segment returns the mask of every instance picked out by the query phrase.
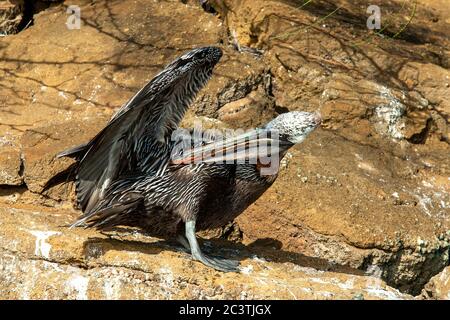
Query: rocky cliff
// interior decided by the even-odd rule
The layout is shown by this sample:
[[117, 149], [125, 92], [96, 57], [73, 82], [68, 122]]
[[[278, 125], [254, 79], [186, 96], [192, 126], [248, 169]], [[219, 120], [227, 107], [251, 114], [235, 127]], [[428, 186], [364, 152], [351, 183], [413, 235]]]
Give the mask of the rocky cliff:
[[[394, 299], [427, 298], [448, 299], [450, 224], [450, 140], [448, 120], [450, 112], [450, 11], [443, 0], [410, 2], [398, 1], [290, 1], [238, 0], [210, 1], [211, 8], [205, 10], [195, 1], [77, 1], [0, 1], [0, 139], [0, 296], [4, 298], [179, 298]], [[239, 128], [254, 127], [287, 110], [321, 110], [325, 124], [284, 158], [278, 181], [236, 221], [221, 229], [203, 233], [204, 244], [215, 243], [225, 254], [241, 260], [244, 268], [241, 274], [221, 274], [194, 262], [173, 243], [154, 239], [129, 228], [108, 234], [64, 228], [80, 213], [73, 208], [73, 185], [64, 184], [43, 192], [47, 179], [71, 165], [68, 159], [54, 159], [57, 152], [87, 140], [102, 128], [114, 112], [171, 59], [190, 48], [204, 45], [220, 45], [225, 53], [211, 81], [200, 94], [185, 119], [184, 126], [201, 119], [205, 126]], [[379, 4], [382, 14], [382, 32], [367, 30], [368, 4]], [[80, 8], [80, 29], [67, 28], [69, 4]]]

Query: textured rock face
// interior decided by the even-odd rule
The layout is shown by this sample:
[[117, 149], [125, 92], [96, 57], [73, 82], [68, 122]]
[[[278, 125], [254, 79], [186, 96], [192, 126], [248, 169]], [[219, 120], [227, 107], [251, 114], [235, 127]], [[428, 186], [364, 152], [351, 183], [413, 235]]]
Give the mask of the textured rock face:
[[[449, 48], [450, 13], [437, 1], [418, 2], [415, 17], [396, 39], [369, 34], [365, 26], [367, 1], [337, 1], [334, 6], [320, 0], [302, 7], [295, 1], [232, 0], [211, 2], [219, 15], [206, 14], [196, 1], [85, 1], [55, 5], [34, 15], [33, 24], [21, 33], [0, 38], [0, 291], [0, 295], [10, 298], [315, 298], [412, 298], [393, 289], [417, 295], [425, 287], [421, 298], [444, 298], [450, 244], [449, 134], [450, 93]], [[235, 244], [224, 243], [224, 252], [243, 261], [243, 274], [220, 274], [190, 260], [187, 254], [177, 253], [174, 245], [143, 236], [129, 229], [110, 238], [91, 231], [69, 230], [60, 226], [71, 222], [80, 213], [71, 209], [74, 197], [72, 184], [61, 185], [41, 194], [47, 179], [71, 165], [70, 159], [54, 159], [56, 153], [94, 137], [115, 111], [170, 60], [190, 48], [205, 45], [220, 45], [225, 53], [207, 87], [199, 95], [182, 124], [189, 126], [200, 119], [204, 127], [247, 128], [257, 126], [286, 110], [321, 110], [325, 123], [305, 143], [292, 149], [283, 161], [280, 175], [274, 186], [233, 223], [220, 230], [202, 233], [205, 238], [230, 238]], [[401, 2], [390, 1], [388, 6], [379, 1], [380, 9], [389, 11], [391, 22], [385, 34], [394, 36], [407, 21], [412, 7], [401, 8]], [[81, 29], [68, 30], [66, 5], [80, 5]]]
[[0, 172], [0, 184], [13, 186], [16, 185], [20, 185], [24, 182], [21, 176], [21, 160], [19, 155], [20, 153], [20, 148], [12, 144], [5, 141], [0, 147], [0, 161], [2, 164], [2, 168]]
[[0, 36], [3, 36], [16, 33], [18, 29], [23, 17], [24, 7], [24, 1], [21, 0], [17, 1], [12, 1], [9, 0], [5, 1], [0, 1]]
[[328, 132], [316, 132], [312, 138], [290, 151], [277, 181], [246, 213], [236, 220], [244, 236], [244, 242], [265, 238], [278, 239], [285, 251], [299, 252], [310, 257], [325, 259], [330, 265], [347, 265], [370, 273], [375, 271], [392, 285], [407, 290], [419, 290], [429, 278], [447, 265], [449, 260], [448, 251], [450, 237], [448, 217], [448, 209], [445, 204], [449, 202], [448, 177], [419, 167], [414, 171], [411, 161], [401, 159], [368, 146], [350, 142]]
[[422, 293], [422, 297], [428, 299], [450, 300], [450, 267], [447, 267], [440, 273], [432, 278], [429, 283], [427, 283]]
[[190, 259], [188, 254], [174, 251], [180, 249], [171, 244], [146, 237], [132, 230], [123, 230], [120, 236], [109, 238], [104, 235], [89, 231], [71, 230], [59, 226], [69, 223], [78, 213], [61, 208], [42, 212], [39, 207], [0, 207], [0, 296], [7, 299], [353, 299], [407, 299], [411, 297], [389, 287], [380, 279], [341, 273], [325, 272], [311, 268], [296, 266], [291, 263], [269, 262], [261, 259], [258, 251], [236, 250], [225, 245], [221, 253], [242, 261], [243, 269], [241, 273], [225, 273], [214, 271]]
[[[314, 110], [320, 106], [329, 128], [351, 139], [367, 143], [380, 144], [385, 137], [401, 140], [421, 140], [416, 136], [425, 130], [427, 120], [434, 117], [447, 119], [450, 105], [444, 97], [450, 93], [449, 63], [448, 16], [440, 17], [438, 12], [419, 4], [418, 13], [414, 21], [398, 38], [407, 40], [394, 42], [370, 34], [366, 27], [366, 17], [367, 1], [338, 1], [331, 4], [324, 1], [316, 1], [310, 5], [301, 6], [293, 1], [263, 1], [229, 0], [225, 2], [228, 9], [224, 14], [229, 27], [241, 45], [248, 45], [266, 49], [266, 56], [274, 76], [273, 93], [277, 105], [291, 109]], [[401, 3], [396, 1], [385, 2], [375, 1], [383, 10], [393, 12], [389, 17], [390, 23], [386, 28], [395, 34], [404, 17], [396, 14], [400, 11], [406, 14], [410, 8], [400, 8]], [[447, 127], [435, 124], [429, 138], [449, 140]], [[435, 20], [439, 21], [424, 32], [419, 26]], [[325, 19], [320, 18], [335, 10], [335, 14]]]

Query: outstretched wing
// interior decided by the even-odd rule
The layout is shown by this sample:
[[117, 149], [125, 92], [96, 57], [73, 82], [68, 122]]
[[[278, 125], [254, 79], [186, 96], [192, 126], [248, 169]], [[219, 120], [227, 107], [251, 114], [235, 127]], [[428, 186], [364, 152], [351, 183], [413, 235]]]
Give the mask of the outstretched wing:
[[105, 190], [124, 170], [137, 168], [146, 172], [159, 172], [164, 168], [169, 150], [168, 143], [171, 137], [172, 131], [176, 129], [188, 107], [197, 93], [205, 84], [210, 77], [214, 66], [219, 60], [222, 54], [220, 49], [213, 47], [208, 47], [193, 50], [182, 56], [170, 64], [143, 88], [115, 114], [106, 127], [89, 142], [87, 150], [80, 161], [76, 182], [78, 204], [84, 212], [89, 212], [103, 196]]

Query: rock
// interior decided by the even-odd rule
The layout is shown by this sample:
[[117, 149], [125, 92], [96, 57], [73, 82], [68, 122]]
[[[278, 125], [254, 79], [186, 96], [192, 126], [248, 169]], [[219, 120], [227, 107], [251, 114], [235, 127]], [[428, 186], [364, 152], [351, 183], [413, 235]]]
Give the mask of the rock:
[[243, 269], [242, 273], [224, 273], [212, 270], [197, 262], [192, 261], [187, 253], [182, 253], [172, 244], [142, 235], [132, 230], [125, 231], [119, 238], [109, 238], [102, 234], [84, 230], [69, 230], [60, 226], [68, 223], [75, 218], [76, 213], [61, 209], [42, 212], [40, 207], [0, 207], [0, 295], [6, 299], [276, 299], [351, 299], [359, 295], [366, 299], [410, 299], [411, 297], [389, 287], [380, 279], [355, 275], [320, 271], [287, 263], [264, 261], [257, 251], [243, 254], [232, 247], [226, 245], [222, 251], [242, 261]]
[[226, 104], [218, 110], [218, 119], [234, 128], [248, 128], [257, 127], [268, 122], [276, 116], [276, 114], [273, 103], [261, 89], [257, 91], [252, 91], [249, 95], [244, 98], [230, 102]]
[[5, 1], [0, 1], [0, 36], [4, 36], [16, 33], [22, 20], [24, 11], [24, 4], [23, 0], [7, 0]]
[[[273, 186], [242, 215], [236, 221], [243, 235], [243, 243], [255, 242], [259, 239], [271, 239], [278, 242], [283, 250], [326, 261], [330, 268], [344, 265], [367, 271], [374, 267], [379, 269], [380, 276], [391, 285], [406, 291], [418, 294], [425, 283], [449, 263], [449, 237], [445, 232], [450, 229], [449, 213], [450, 195], [447, 175], [430, 171], [425, 165], [402, 159], [374, 148], [350, 142], [325, 131], [318, 130], [306, 141], [291, 151], [292, 156]], [[422, 250], [417, 244], [417, 237], [428, 241]], [[445, 239], [438, 239], [439, 234], [445, 234]]]
[[[169, 61], [191, 47], [211, 44], [219, 42], [221, 29], [219, 20], [213, 16], [203, 12], [201, 8], [181, 5], [176, 1], [165, 2], [164, 6], [157, 2], [135, 1], [130, 3], [101, 1], [93, 5], [88, 1], [74, 1], [70, 4], [79, 5], [83, 18], [83, 24], [79, 30], [64, 27], [68, 16], [64, 6], [55, 6], [34, 15], [34, 25], [13, 37], [6, 37], [2, 43], [0, 79], [1, 83], [0, 100], [2, 111], [1, 133], [7, 130], [19, 136], [24, 130], [36, 127], [41, 127], [49, 122], [62, 123], [74, 120], [86, 121], [104, 115], [109, 116], [129, 98]], [[197, 19], [197, 24], [191, 25], [189, 19], [194, 15]], [[25, 48], [22, 43], [29, 43]], [[185, 28], [188, 23], [191, 27]]]
[[422, 297], [426, 299], [430, 299], [449, 300], [450, 298], [450, 267], [447, 267], [441, 272], [432, 278], [425, 286], [422, 292]]
[[[429, 9], [441, 8], [438, 2], [419, 4], [420, 13], [398, 36], [399, 40], [394, 42], [388, 37], [367, 36], [366, 17], [367, 1], [337, 1], [336, 6], [323, 2], [312, 2], [301, 6], [284, 1], [226, 0], [224, 5], [217, 5], [218, 10], [223, 15], [231, 34], [235, 34], [239, 44], [265, 50], [264, 58], [273, 76], [273, 93], [276, 105], [293, 110], [298, 109], [310, 111], [320, 108], [327, 117], [327, 127], [355, 141], [377, 145], [384, 142], [386, 136], [399, 140], [405, 139], [415, 144], [442, 144], [441, 148], [449, 152], [447, 125], [439, 125], [431, 115], [434, 110], [447, 119], [450, 114], [449, 101], [444, 98], [450, 94], [448, 61], [450, 52], [441, 48], [448, 48], [450, 44], [446, 32], [450, 26], [447, 20], [440, 21], [437, 12]], [[389, 5], [390, 19], [386, 34], [396, 35], [405, 18], [401, 13], [404, 3], [392, 0]], [[439, 19], [438, 24], [425, 23], [433, 18]], [[319, 23], [325, 15], [327, 22]], [[423, 149], [431, 150], [435, 147], [427, 146]], [[425, 24], [428, 32], [422, 31]]]
[[23, 178], [29, 190], [36, 193], [42, 192], [44, 186], [49, 179], [69, 166], [73, 161], [67, 158], [57, 159], [55, 157], [57, 153], [88, 141], [94, 137], [105, 125], [110, 119], [104, 116], [100, 116], [95, 120], [81, 122], [77, 121], [71, 121], [71, 123], [56, 124], [40, 128], [28, 129], [22, 136], [21, 142], [22, 150], [22, 154], [24, 165]]
[[[271, 77], [266, 67], [257, 60], [252, 55], [244, 53], [240, 54], [228, 49], [226, 52], [226, 56], [222, 58], [215, 70], [216, 77], [209, 82], [203, 91], [205, 94], [200, 94], [194, 103], [192, 108], [196, 114], [211, 117], [217, 117], [219, 113], [218, 111], [227, 104], [243, 99], [252, 100], [257, 96], [260, 102], [266, 107], [271, 99], [269, 96]], [[256, 121], [261, 121], [261, 117], [257, 117]]]
[[22, 174], [22, 162], [20, 153], [20, 149], [15, 142], [9, 140], [7, 135], [0, 138], [0, 164], [1, 162], [0, 171], [0, 185], [20, 185], [23, 183]]

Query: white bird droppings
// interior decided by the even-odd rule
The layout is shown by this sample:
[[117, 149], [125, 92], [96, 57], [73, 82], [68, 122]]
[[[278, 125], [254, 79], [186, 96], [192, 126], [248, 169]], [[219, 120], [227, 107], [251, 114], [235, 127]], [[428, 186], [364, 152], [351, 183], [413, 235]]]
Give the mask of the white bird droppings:
[[41, 231], [33, 230], [29, 232], [36, 237], [35, 250], [35, 255], [40, 256], [41, 256], [48, 259], [51, 248], [50, 244], [46, 242], [47, 239], [52, 236], [61, 234], [60, 232], [54, 231]]
[[247, 265], [249, 266], [242, 267], [240, 268], [240, 272], [243, 274], [248, 275], [252, 273], [253, 271], [253, 266], [251, 265]]
[[76, 291], [76, 299], [79, 300], [88, 300], [87, 293], [89, 281], [89, 278], [84, 277], [80, 275], [74, 275], [72, 278], [67, 281], [67, 286], [66, 291], [67, 293], [71, 293], [72, 291]]

